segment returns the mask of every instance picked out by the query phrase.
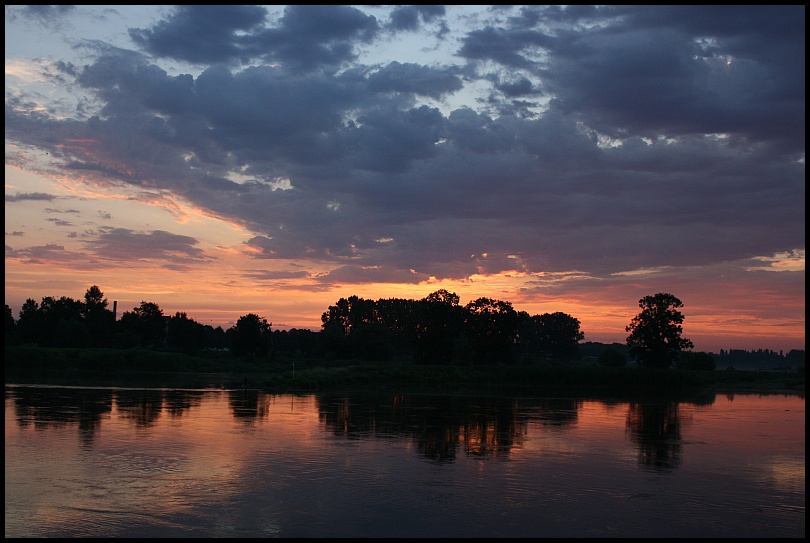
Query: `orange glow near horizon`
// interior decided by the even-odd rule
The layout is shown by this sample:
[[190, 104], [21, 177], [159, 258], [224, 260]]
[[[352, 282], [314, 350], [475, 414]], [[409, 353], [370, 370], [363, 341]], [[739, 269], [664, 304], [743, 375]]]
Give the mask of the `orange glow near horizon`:
[[[230, 328], [243, 314], [254, 313], [268, 319], [276, 330], [293, 328], [319, 330], [321, 326], [321, 314], [340, 299], [355, 295], [365, 299], [396, 298], [419, 299], [442, 288], [458, 294], [462, 305], [479, 297], [489, 297], [510, 302], [516, 310], [534, 314], [562, 311], [578, 319], [586, 341], [625, 343], [625, 327], [638, 312], [635, 298], [629, 295], [626, 307], [604, 301], [589, 302], [574, 298], [529, 296], [518, 292], [519, 284], [509, 293], [502, 277], [493, 279], [492, 284], [480, 276], [474, 281], [433, 281], [416, 284], [357, 284], [328, 287], [316, 284], [311, 278], [268, 281], [257, 284], [245, 279], [242, 270], [257, 266], [242, 250], [225, 249], [229, 256], [216, 264], [203, 264], [195, 271], [166, 269], [147, 262], [139, 262], [130, 267], [122, 266], [83, 270], [75, 268], [75, 263], [23, 263], [16, 259], [6, 258], [6, 301], [15, 317], [27, 297], [39, 302], [43, 296], [66, 296], [80, 300], [91, 285], [99, 286], [110, 304], [116, 300], [119, 315], [136, 307], [143, 301], [156, 302], [167, 315], [183, 312], [201, 324]], [[711, 314], [707, 308], [698, 308], [685, 304], [684, 336], [695, 342], [695, 349], [717, 352], [721, 349], [768, 349], [779, 350], [804, 349], [804, 322], [795, 322], [785, 319], [766, 322], [754, 316]], [[699, 316], [690, 316], [698, 310]]]
[[[716, 352], [722, 349], [777, 350], [805, 349], [804, 288], [795, 297], [755, 284], [758, 291], [732, 281], [708, 285], [699, 280], [680, 280], [665, 269], [615, 275], [615, 282], [591, 278], [583, 272], [536, 273], [514, 270], [493, 274], [475, 274], [463, 279], [425, 281], [418, 283], [327, 283], [320, 278], [339, 265], [334, 263], [259, 258], [263, 253], [245, 242], [255, 235], [242, 224], [219, 217], [172, 194], [121, 188], [99, 180], [56, 179], [43, 173], [31, 173], [6, 164], [6, 187], [26, 186], [26, 192], [56, 194], [53, 202], [22, 201], [6, 208], [5, 300], [15, 318], [28, 297], [38, 302], [45, 296], [66, 296], [81, 300], [88, 287], [98, 285], [111, 305], [116, 300], [119, 315], [145, 301], [157, 303], [167, 316], [181, 311], [202, 324], [229, 328], [244, 314], [255, 313], [267, 319], [275, 329], [321, 329], [321, 314], [340, 299], [354, 295], [368, 299], [395, 298], [420, 299], [442, 288], [457, 294], [462, 305], [483, 296], [512, 303], [513, 308], [533, 315], [560, 311], [579, 319], [586, 341], [625, 343], [625, 327], [638, 312], [638, 299], [656, 292], [672, 292], [684, 302], [684, 336], [695, 342], [695, 349]], [[99, 252], [87, 253], [87, 241], [96, 239], [99, 230], [117, 228], [140, 233], [162, 230], [197, 241], [188, 245], [205, 258], [174, 258], [170, 251], [121, 261]], [[764, 269], [804, 269], [804, 251], [775, 256]], [[36, 218], [60, 219], [58, 203], [64, 198], [77, 213], [66, 215], [68, 226], [37, 225]], [[748, 273], [769, 274], [792, 272], [759, 271]]]

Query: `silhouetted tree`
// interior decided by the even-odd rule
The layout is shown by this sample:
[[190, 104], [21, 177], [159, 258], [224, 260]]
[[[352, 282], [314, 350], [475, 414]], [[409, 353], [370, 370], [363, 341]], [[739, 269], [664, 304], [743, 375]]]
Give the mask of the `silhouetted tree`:
[[584, 333], [580, 331], [580, 320], [562, 312], [546, 313], [533, 317], [536, 323], [539, 345], [541, 351], [555, 360], [564, 361], [569, 361], [577, 357], [578, 349], [578, 344], [584, 337]]
[[43, 297], [39, 309], [42, 316], [40, 323], [39, 338], [38, 343], [45, 346], [56, 347], [86, 347], [89, 343], [89, 332], [84, 321], [84, 304], [80, 301], [65, 296], [57, 297]]
[[341, 358], [348, 355], [348, 340], [343, 326], [338, 322], [331, 320], [325, 320], [322, 325], [322, 329], [319, 335], [320, 342], [322, 351], [327, 358]]
[[121, 329], [125, 334], [129, 332], [133, 333], [137, 336], [140, 346], [145, 347], [157, 347], [161, 346], [165, 338], [166, 332], [166, 322], [164, 318], [162, 309], [155, 303], [142, 301], [139, 307], [134, 307], [132, 311], [124, 312], [120, 320], [120, 325]]
[[799, 369], [804, 370], [805, 366], [805, 349], [798, 350], [794, 349], [788, 352], [785, 358], [786, 362], [792, 367]]
[[375, 313], [377, 321], [390, 331], [389, 340], [393, 349], [400, 354], [411, 354], [415, 340], [417, 322], [415, 316], [415, 301], [411, 299], [397, 298], [378, 299], [375, 305]]
[[327, 311], [323, 313], [321, 319], [323, 324], [329, 323], [340, 325], [343, 329], [346, 336], [350, 334], [352, 327], [364, 324], [377, 323], [376, 309], [374, 301], [358, 297], [353, 295], [348, 298], [340, 298], [336, 304], [328, 307]]
[[205, 343], [208, 348], [215, 349], [226, 349], [228, 346], [228, 340], [226, 331], [220, 326], [214, 327], [210, 325], [204, 325], [204, 331], [206, 339]]
[[6, 342], [9, 338], [16, 330], [16, 324], [14, 319], [12, 310], [7, 303], [5, 306], [5, 326]]
[[247, 355], [264, 356], [269, 352], [271, 336], [271, 324], [264, 318], [252, 313], [240, 317], [232, 328], [231, 343], [231, 349], [234, 355], [238, 356]]
[[417, 363], [432, 364], [448, 364], [454, 361], [456, 342], [463, 333], [465, 309], [459, 306], [459, 298], [457, 294], [450, 292], [445, 289], [441, 289], [430, 294], [414, 304], [414, 359]]
[[289, 330], [273, 330], [271, 343], [274, 352], [298, 357], [303, 356], [308, 357], [322, 355], [322, 351], [319, 339], [319, 333], [306, 329], [299, 329], [293, 328]]
[[682, 351], [677, 358], [675, 364], [676, 368], [681, 369], [693, 370], [710, 371], [716, 369], [716, 363], [714, 358], [711, 354], [704, 352]]
[[24, 344], [31, 343], [37, 343], [42, 330], [42, 315], [39, 311], [39, 305], [33, 298], [28, 298], [22, 306], [18, 316], [17, 329], [18, 338], [19, 342]]
[[188, 318], [185, 312], [176, 312], [174, 316], [170, 318], [168, 323], [166, 343], [168, 347], [178, 349], [185, 352], [190, 353], [200, 350], [207, 346], [207, 339], [204, 326], [191, 319]]
[[86, 314], [90, 315], [97, 312], [107, 310], [108, 302], [103, 293], [97, 285], [91, 285], [86, 292], [84, 296], [85, 302], [85, 310]]
[[348, 338], [350, 351], [352, 355], [363, 360], [390, 360], [393, 354], [392, 339], [390, 330], [380, 323], [364, 323], [353, 326], [350, 334]]
[[669, 368], [677, 357], [680, 351], [694, 346], [690, 340], [681, 337], [684, 317], [678, 309], [683, 307], [683, 302], [673, 295], [666, 293], [658, 293], [651, 296], [645, 296], [639, 302], [639, 306], [642, 310], [638, 315], [634, 317], [625, 330], [630, 333], [626, 340], [631, 354], [638, 362], [639, 366], [651, 368]]
[[512, 307], [511, 303], [484, 297], [468, 302], [464, 307], [468, 312], [465, 324], [466, 333], [473, 347], [477, 361], [483, 363], [511, 363], [513, 359], [511, 351], [518, 334], [518, 314]]
[[109, 347], [114, 344], [115, 328], [115, 315], [108, 308], [108, 302], [103, 293], [98, 286], [94, 285], [89, 287], [84, 296], [84, 300], [83, 315], [89, 332], [91, 345], [105, 347]]

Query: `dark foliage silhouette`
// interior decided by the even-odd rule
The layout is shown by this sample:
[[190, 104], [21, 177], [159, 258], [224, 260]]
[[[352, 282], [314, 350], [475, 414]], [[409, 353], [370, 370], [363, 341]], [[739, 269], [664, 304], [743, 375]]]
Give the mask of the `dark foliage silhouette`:
[[627, 340], [631, 355], [635, 358], [640, 366], [651, 368], [669, 368], [682, 350], [695, 347], [691, 341], [682, 337], [682, 323], [685, 316], [678, 310], [684, 305], [678, 298], [671, 294], [665, 293], [660, 293], [643, 297], [639, 302], [639, 306], [642, 310], [625, 329], [630, 333]]

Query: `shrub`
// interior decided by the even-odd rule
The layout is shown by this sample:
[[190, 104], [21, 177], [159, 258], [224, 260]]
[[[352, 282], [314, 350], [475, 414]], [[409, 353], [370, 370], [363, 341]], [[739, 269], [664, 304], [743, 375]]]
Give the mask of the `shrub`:
[[679, 355], [676, 361], [676, 367], [679, 369], [705, 371], [712, 371], [717, 367], [713, 356], [710, 353], [702, 352], [682, 351]]
[[611, 347], [608, 347], [599, 354], [598, 363], [603, 366], [612, 367], [620, 367], [626, 365], [627, 361], [623, 353], [616, 349]]

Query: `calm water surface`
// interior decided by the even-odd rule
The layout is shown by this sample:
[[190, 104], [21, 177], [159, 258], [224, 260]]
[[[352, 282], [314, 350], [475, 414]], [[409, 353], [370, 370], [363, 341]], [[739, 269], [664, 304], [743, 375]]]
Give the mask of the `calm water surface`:
[[666, 402], [601, 401], [563, 398], [444, 397], [435, 395], [357, 394], [275, 395], [255, 391], [96, 388], [5, 385], [5, 537], [702, 537], [805, 537], [805, 398], [800, 396], [712, 395]]

